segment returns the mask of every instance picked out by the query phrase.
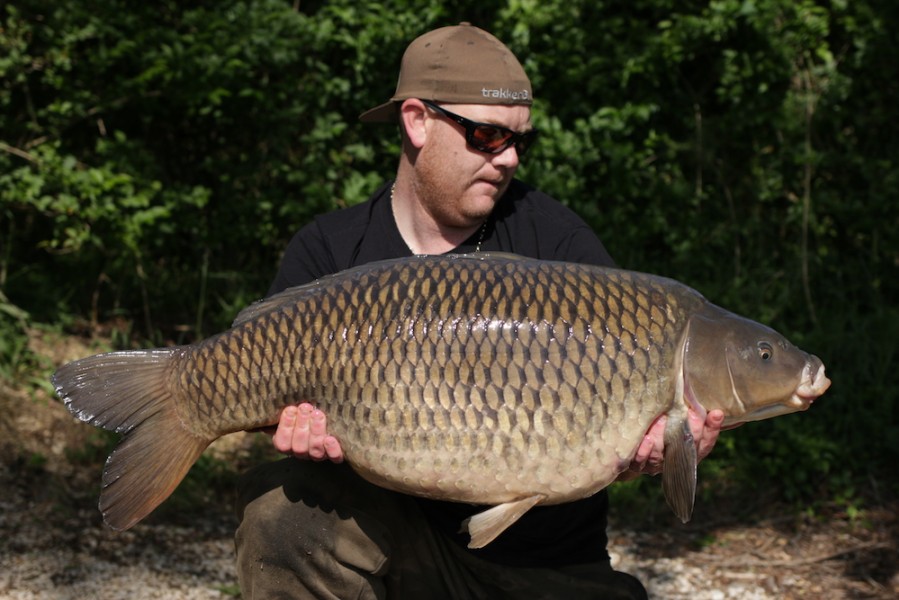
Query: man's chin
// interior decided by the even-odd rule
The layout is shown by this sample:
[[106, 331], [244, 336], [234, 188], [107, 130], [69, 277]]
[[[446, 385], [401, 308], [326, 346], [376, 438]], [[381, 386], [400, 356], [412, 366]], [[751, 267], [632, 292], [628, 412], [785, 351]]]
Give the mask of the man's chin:
[[495, 207], [500, 196], [499, 191], [494, 188], [488, 193], [479, 195], [472, 199], [467, 203], [468, 213], [467, 215], [473, 219], [480, 221], [489, 216]]

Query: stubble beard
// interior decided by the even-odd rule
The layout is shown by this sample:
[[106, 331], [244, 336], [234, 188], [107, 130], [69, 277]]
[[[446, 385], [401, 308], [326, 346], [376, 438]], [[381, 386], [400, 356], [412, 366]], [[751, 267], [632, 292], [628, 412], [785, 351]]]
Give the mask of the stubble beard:
[[450, 172], [446, 165], [452, 161], [446, 159], [445, 154], [439, 153], [426, 146], [420, 153], [416, 167], [418, 174], [414, 187], [416, 193], [424, 208], [439, 225], [463, 229], [478, 226], [486, 220], [498, 200], [496, 196], [492, 197], [489, 202], [473, 202], [464, 198], [465, 194], [471, 194], [471, 179], [463, 178]]

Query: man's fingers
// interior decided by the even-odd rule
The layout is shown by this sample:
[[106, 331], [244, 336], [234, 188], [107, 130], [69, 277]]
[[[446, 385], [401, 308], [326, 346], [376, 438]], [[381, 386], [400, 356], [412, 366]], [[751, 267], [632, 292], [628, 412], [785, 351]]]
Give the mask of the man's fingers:
[[721, 409], [716, 409], [709, 412], [706, 421], [706, 429], [708, 433], [708, 438], [710, 442], [708, 450], [710, 452], [712, 448], [715, 444], [722, 429], [725, 418], [725, 414]]
[[288, 406], [283, 409], [276, 429], [272, 439], [274, 447], [280, 452], [302, 459], [309, 459], [318, 461], [325, 460], [336, 462], [342, 462], [344, 458], [342, 449], [338, 440], [327, 433], [327, 419], [325, 413], [307, 402], [294, 406]]
[[659, 472], [663, 456], [664, 436], [664, 432], [667, 421], [667, 417], [664, 415], [655, 420], [646, 433], [639, 446], [630, 467], [630, 470], [639, 473], [655, 474]]
[[311, 424], [313, 409], [312, 405], [307, 403], [303, 403], [297, 406], [297, 416], [295, 424], [292, 431], [292, 438], [290, 452], [296, 456], [305, 458], [310, 456]]
[[324, 413], [321, 410], [315, 409], [311, 412], [310, 433], [312, 437], [322, 437], [326, 435], [326, 418]]
[[305, 441], [309, 458], [316, 460], [321, 460], [326, 458], [326, 452], [324, 446], [324, 439], [326, 435], [326, 419], [324, 413], [318, 409], [310, 410], [308, 433]]
[[719, 409], [715, 409], [710, 411], [707, 417], [706, 422], [706, 426], [716, 431], [720, 431], [725, 419], [725, 415], [723, 411]]
[[296, 406], [288, 406], [282, 411], [278, 425], [272, 439], [273, 444], [278, 451], [282, 453], [289, 453], [292, 451], [293, 437], [293, 433], [296, 422], [298, 410]]
[[[619, 480], [626, 480], [638, 473], [651, 474], [659, 474], [664, 458], [664, 433], [667, 422], [667, 415], [662, 415], [654, 421], [644, 436], [631, 463], [628, 471], [622, 474]], [[716, 442], [725, 418], [724, 413], [717, 409], [709, 412], [704, 419], [693, 410], [688, 410], [688, 423], [697, 447], [698, 459], [702, 460], [710, 453]]]
[[[691, 428], [694, 432], [694, 436], [698, 441], [698, 456], [699, 460], [704, 459], [713, 449], [720, 433], [725, 417], [723, 411], [716, 409], [709, 412], [704, 421], [700, 420], [698, 416], [691, 413], [690, 418], [691, 420], [690, 424]], [[694, 416], [698, 422], [699, 433], [694, 428], [694, 424], [693, 420]]]
[[646, 462], [649, 458], [653, 447], [653, 441], [649, 434], [646, 434], [642, 440], [634, 457], [634, 462], [641, 464]]
[[343, 455], [342, 448], [336, 438], [332, 436], [326, 436], [323, 443], [325, 452], [328, 459], [335, 463], [339, 463], [343, 461]]

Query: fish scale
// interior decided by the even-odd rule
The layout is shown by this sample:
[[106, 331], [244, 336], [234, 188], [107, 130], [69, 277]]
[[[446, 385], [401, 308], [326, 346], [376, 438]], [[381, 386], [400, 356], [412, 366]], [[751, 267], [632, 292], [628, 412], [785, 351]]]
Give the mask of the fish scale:
[[[339, 439], [348, 462], [364, 477], [389, 489], [431, 498], [494, 505], [467, 524], [475, 547], [490, 541], [532, 505], [566, 502], [592, 494], [612, 482], [630, 461], [649, 426], [667, 413], [665, 493], [681, 518], [692, 509], [696, 456], [685, 421], [688, 404], [700, 411], [721, 406], [733, 420], [746, 419], [747, 398], [728, 399], [744, 386], [741, 368], [751, 373], [749, 407], [778, 405], [776, 415], [802, 409], [829, 384], [819, 360], [791, 346], [775, 332], [714, 306], [689, 287], [657, 276], [591, 266], [486, 254], [470, 256], [416, 257], [360, 266], [281, 293], [245, 309], [229, 330], [190, 346], [94, 356], [61, 367], [52, 378], [60, 396], [80, 419], [127, 434], [107, 464], [100, 506], [109, 525], [127, 529], [166, 498], [209, 442], [227, 433], [275, 424], [283, 407], [309, 399], [327, 414], [329, 432]], [[718, 339], [744, 345], [735, 356], [754, 355], [744, 344], [761, 344], [761, 334], [788, 350], [778, 373], [730, 364], [728, 351], [713, 348]]]

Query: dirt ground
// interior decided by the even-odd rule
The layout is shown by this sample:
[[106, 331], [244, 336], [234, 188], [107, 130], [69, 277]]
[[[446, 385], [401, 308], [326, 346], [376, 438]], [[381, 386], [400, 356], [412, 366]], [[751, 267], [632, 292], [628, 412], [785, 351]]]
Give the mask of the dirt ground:
[[[147, 520], [124, 533], [105, 529], [95, 505], [105, 448], [93, 428], [74, 421], [46, 387], [26, 380], [14, 384], [0, 379], [0, 600], [126, 599], [131, 600], [240, 598], [233, 561], [232, 535], [235, 525], [228, 494], [218, 489], [196, 495], [205, 482], [194, 482], [188, 510], [173, 498]], [[726, 517], [732, 512], [710, 500], [700, 504], [692, 522], [684, 526], [662, 511], [637, 523], [622, 507], [613, 507], [610, 546], [615, 567], [639, 576], [655, 599], [899, 599], [899, 503], [866, 509], [852, 518], [842, 513], [802, 515], [763, 503], [751, 520]], [[239, 465], [253, 461], [258, 444], [253, 434], [237, 434], [217, 443], [208, 452]], [[35, 349], [57, 363], [91, 353], [81, 341], [34, 338]]]

